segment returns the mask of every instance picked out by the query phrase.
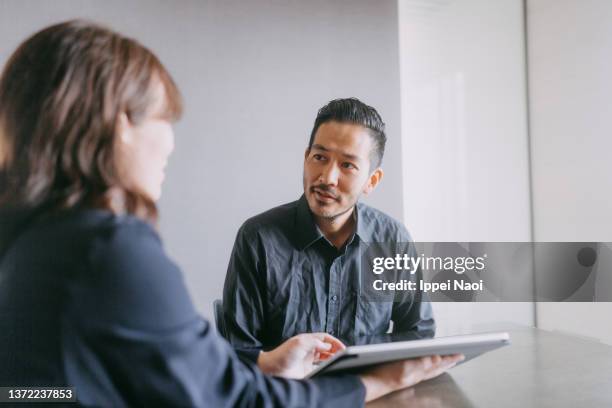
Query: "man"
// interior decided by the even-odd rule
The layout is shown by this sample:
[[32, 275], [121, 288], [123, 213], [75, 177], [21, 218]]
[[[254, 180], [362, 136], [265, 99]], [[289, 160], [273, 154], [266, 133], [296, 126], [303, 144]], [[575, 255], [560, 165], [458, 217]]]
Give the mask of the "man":
[[354, 98], [333, 100], [319, 110], [305, 154], [303, 178], [304, 195], [297, 201], [277, 207], [247, 220], [239, 230], [230, 260], [224, 288], [224, 314], [228, 339], [241, 354], [256, 361], [266, 357], [262, 350], [269, 350], [295, 334], [309, 332], [326, 332], [350, 343], [360, 342], [360, 337], [384, 335], [393, 320], [393, 332], [432, 335], [435, 327], [430, 304], [421, 300], [421, 292], [414, 292], [399, 302], [367, 302], [360, 287], [361, 244], [370, 242], [406, 243], [412, 240], [403, 225], [381, 212], [359, 202], [359, 197], [371, 194], [384, 176], [381, 166], [386, 140], [383, 121], [375, 109]]

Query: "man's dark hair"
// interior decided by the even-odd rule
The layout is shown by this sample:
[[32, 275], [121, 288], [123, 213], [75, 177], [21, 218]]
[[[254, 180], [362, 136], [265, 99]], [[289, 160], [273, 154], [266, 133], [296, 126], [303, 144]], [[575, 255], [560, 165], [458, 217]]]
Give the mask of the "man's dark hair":
[[373, 142], [373, 147], [369, 157], [370, 161], [370, 171], [381, 165], [386, 142], [385, 125], [377, 111], [372, 107], [365, 104], [356, 98], [346, 98], [344, 99], [336, 99], [331, 101], [319, 110], [311, 133], [309, 142], [308, 149], [312, 147], [315, 135], [319, 127], [323, 124], [327, 122], [333, 121], [358, 124], [368, 129]]

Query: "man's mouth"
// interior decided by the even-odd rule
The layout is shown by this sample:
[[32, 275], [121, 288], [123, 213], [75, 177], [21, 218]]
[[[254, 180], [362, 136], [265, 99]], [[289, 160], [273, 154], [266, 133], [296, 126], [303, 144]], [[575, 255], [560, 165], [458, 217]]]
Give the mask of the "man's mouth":
[[317, 188], [313, 188], [313, 191], [318, 200], [326, 203], [338, 201], [335, 195], [327, 193], [322, 190]]

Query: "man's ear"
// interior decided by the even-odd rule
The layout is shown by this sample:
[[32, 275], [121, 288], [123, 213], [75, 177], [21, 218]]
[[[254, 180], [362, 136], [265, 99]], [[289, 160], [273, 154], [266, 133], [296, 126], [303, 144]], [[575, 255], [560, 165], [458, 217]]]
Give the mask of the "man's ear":
[[305, 161], [307, 159], [310, 152], [310, 148], [306, 148], [304, 158]]
[[367, 196], [368, 195], [373, 191], [380, 182], [382, 179], [384, 175], [382, 168], [378, 167], [369, 177], [368, 181], [365, 186], [363, 190], [363, 194]]

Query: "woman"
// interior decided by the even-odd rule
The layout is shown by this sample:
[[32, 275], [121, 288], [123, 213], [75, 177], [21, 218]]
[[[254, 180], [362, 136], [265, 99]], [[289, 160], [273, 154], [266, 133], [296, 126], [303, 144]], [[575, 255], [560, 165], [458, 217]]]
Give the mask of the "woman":
[[343, 346], [332, 337], [323, 334], [301, 335], [258, 358], [259, 367], [240, 361], [231, 349], [195, 311], [182, 280], [181, 273], [164, 252], [155, 227], [157, 219], [155, 201], [160, 197], [165, 165], [173, 147], [172, 122], [181, 115], [181, 99], [174, 82], [156, 57], [138, 42], [91, 23], [72, 21], [45, 28], [25, 41], [10, 58], [0, 80], [0, 368], [0, 386], [73, 386], [80, 404], [104, 406], [146, 405], [213, 406], [257, 405], [262, 406], [351, 406], [439, 374], [459, 359], [434, 357], [391, 364], [358, 375], [343, 375], [300, 381], [267, 376], [262, 371], [284, 377], [301, 377], [317, 356], [330, 354]]

